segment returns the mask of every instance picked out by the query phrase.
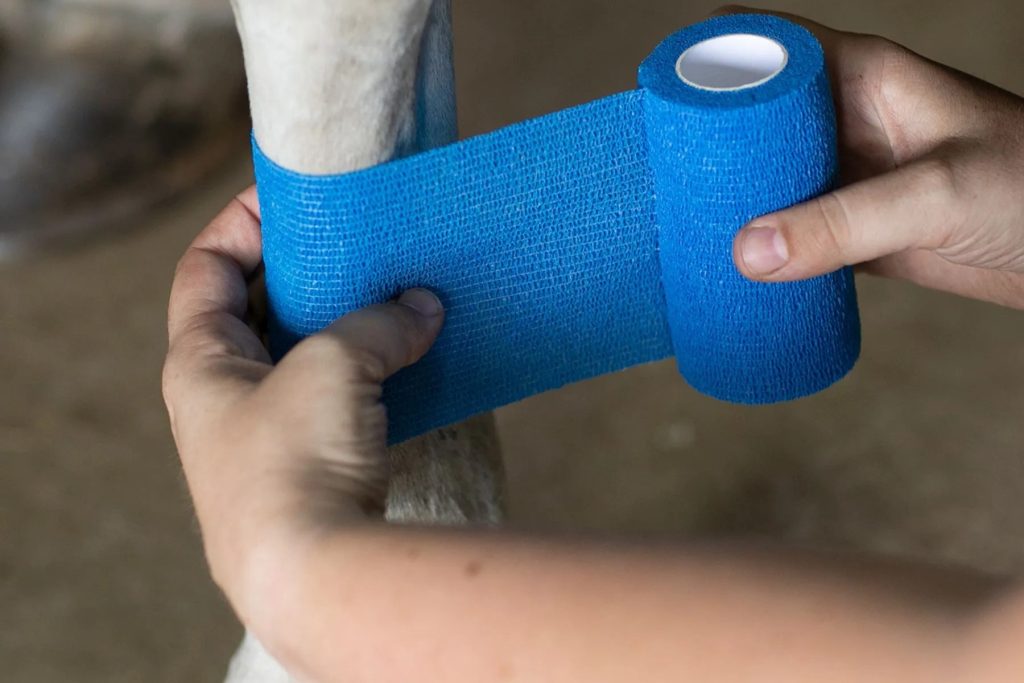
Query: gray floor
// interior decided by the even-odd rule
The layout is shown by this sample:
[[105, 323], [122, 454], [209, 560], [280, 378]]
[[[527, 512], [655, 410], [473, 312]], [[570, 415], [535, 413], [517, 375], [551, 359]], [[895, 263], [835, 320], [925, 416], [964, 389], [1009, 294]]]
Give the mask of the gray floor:
[[[954, 561], [997, 571], [1024, 568], [1024, 315], [894, 283], [860, 280], [866, 351], [852, 377], [819, 397], [780, 407], [745, 409], [715, 403], [686, 388], [669, 363], [647, 366], [529, 400], [501, 411], [499, 419], [508, 459], [514, 522], [529, 527], [673, 532], [686, 536], [755, 534]], [[173, 263], [193, 234], [249, 177], [242, 156], [237, 166], [175, 206], [155, 213], [130, 234], [71, 253], [0, 269], [0, 679], [17, 683], [217, 681], [240, 630], [208, 580], [160, 401], [158, 379], [164, 345], [163, 312]], [[712, 3], [690, 1], [540, 0], [455, 0], [462, 131], [475, 133], [632, 86], [635, 65], [662, 36], [710, 11]], [[879, 0], [839, 3], [792, 0], [778, 5], [849, 29], [886, 34], [926, 54], [1019, 92], [1024, 91], [1021, 42], [1024, 12], [1018, 0]]]

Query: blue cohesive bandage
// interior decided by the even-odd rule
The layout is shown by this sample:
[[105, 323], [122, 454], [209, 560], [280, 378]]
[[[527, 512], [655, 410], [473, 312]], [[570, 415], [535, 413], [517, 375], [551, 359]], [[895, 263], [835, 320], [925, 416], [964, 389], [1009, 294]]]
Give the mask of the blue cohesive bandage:
[[[827, 192], [836, 176], [835, 121], [821, 48], [811, 34], [794, 24], [769, 16], [740, 15], [711, 19], [670, 36], [640, 65], [638, 89], [356, 173], [333, 176], [302, 175], [279, 167], [255, 146], [256, 175], [261, 205], [273, 355], [280, 356], [303, 337], [320, 330], [348, 311], [392, 298], [406, 288], [423, 285], [438, 293], [448, 311], [445, 327], [429, 355], [385, 383], [392, 443], [564, 384], [674, 355], [686, 380], [699, 391], [730, 402], [757, 404], [793, 399], [822, 390], [849, 372], [859, 354], [860, 338], [855, 289], [849, 268], [804, 282], [763, 284], [744, 280], [732, 262], [732, 240], [747, 220]], [[734, 39], [774, 53], [778, 74], [749, 73], [714, 54]]]

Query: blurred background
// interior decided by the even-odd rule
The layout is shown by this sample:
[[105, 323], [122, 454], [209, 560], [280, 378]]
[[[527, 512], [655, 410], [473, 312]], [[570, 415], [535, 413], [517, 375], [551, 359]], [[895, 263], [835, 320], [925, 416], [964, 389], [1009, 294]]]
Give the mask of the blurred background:
[[[174, 264], [188, 242], [233, 194], [250, 182], [239, 49], [225, 8], [215, 0], [0, 0], [0, 256], [0, 501], [0, 679], [17, 683], [219, 681], [242, 632], [209, 579], [160, 399], [159, 373], [165, 347], [164, 310]], [[1024, 568], [1024, 314], [894, 283], [860, 278], [864, 336], [864, 357], [849, 379], [819, 396], [783, 406], [739, 409], [698, 395], [683, 384], [670, 362], [641, 367], [528, 400], [498, 412], [509, 474], [512, 524], [532, 528], [668, 533], [684, 538], [758, 536], [958, 563], [1001, 573]], [[717, 3], [692, 0], [455, 0], [456, 63], [462, 134], [475, 134], [634, 86], [635, 67], [663, 36], [706, 15]], [[843, 3], [779, 0], [771, 5], [843, 28], [886, 35], [930, 57], [1020, 93], [1024, 91], [1024, 6], [1017, 0], [863, 0]]]

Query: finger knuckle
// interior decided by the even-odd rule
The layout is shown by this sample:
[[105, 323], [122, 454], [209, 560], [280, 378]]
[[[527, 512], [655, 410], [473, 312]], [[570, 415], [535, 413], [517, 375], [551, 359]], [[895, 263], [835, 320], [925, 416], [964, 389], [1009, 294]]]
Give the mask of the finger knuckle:
[[175, 384], [180, 373], [177, 359], [171, 350], [168, 354], [163, 365], [161, 375], [161, 391], [164, 402], [168, 407], [171, 406], [174, 396]]
[[294, 349], [291, 355], [294, 362], [301, 362], [319, 370], [328, 372], [335, 378], [344, 381], [361, 381], [368, 377], [378, 376], [381, 371], [382, 362], [373, 352], [355, 345], [338, 335], [327, 333], [321, 333], [304, 340]]
[[907, 51], [901, 45], [885, 37], [875, 34], [862, 34], [858, 37], [864, 48], [883, 60], [891, 57], [898, 56]]
[[818, 211], [822, 230], [815, 231], [818, 251], [826, 253], [835, 254], [843, 253], [852, 240], [852, 229], [847, 211], [840, 196], [834, 193], [829, 193], [816, 199], [814, 204]]
[[175, 337], [172, 348], [185, 351], [192, 357], [232, 357], [248, 355], [242, 345], [232, 334], [233, 326], [240, 323], [216, 311], [197, 314], [180, 328]]
[[423, 336], [424, 331], [421, 323], [421, 319], [415, 314], [399, 305], [397, 313], [394, 317], [397, 327], [396, 331], [400, 339], [404, 342], [401, 346], [405, 355], [402, 360], [405, 364], [411, 362], [419, 339]]
[[859, 50], [869, 57], [868, 62], [877, 65], [880, 74], [885, 74], [891, 76], [903, 73], [913, 53], [903, 46], [883, 36], [872, 34], [859, 34], [857, 38]]
[[944, 201], [955, 200], [960, 193], [957, 164], [951, 159], [944, 155], [931, 157], [916, 164], [913, 171], [916, 176], [916, 185], [924, 192], [936, 199]]
[[188, 370], [184, 366], [184, 359], [181, 353], [171, 348], [167, 355], [161, 373], [161, 394], [167, 412], [172, 432], [177, 439], [178, 430], [177, 417], [177, 409], [187, 385]]
[[965, 190], [958, 164], [952, 159], [946, 156], [936, 156], [917, 163], [914, 167], [914, 185], [918, 188], [918, 194], [922, 197], [926, 197], [932, 205], [942, 207], [943, 217], [942, 221], [943, 229], [935, 232], [934, 237], [925, 246], [936, 248], [949, 245], [968, 223], [970, 201], [965, 201]]
[[189, 247], [176, 263], [174, 270], [173, 276], [175, 280], [191, 277], [197, 269], [195, 262], [195, 252], [194, 247]]
[[913, 53], [903, 46], [885, 37], [874, 35], [861, 36], [863, 51], [869, 56], [869, 79], [877, 84], [879, 101], [890, 105], [904, 98], [909, 89], [914, 83], [909, 81], [919, 79], [917, 67], [920, 62]]
[[424, 332], [424, 328], [420, 317], [410, 309], [402, 305], [394, 303], [386, 303], [366, 309], [365, 313], [375, 318], [375, 325], [380, 332], [381, 347], [379, 351], [394, 361], [404, 365], [411, 362]]

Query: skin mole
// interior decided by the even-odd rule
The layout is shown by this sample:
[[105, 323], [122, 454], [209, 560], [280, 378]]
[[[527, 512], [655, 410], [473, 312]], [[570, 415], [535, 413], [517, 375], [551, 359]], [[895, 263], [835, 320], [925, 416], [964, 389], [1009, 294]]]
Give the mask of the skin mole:
[[481, 562], [476, 560], [472, 560], [465, 565], [464, 572], [466, 576], [472, 578], [478, 576], [481, 572], [483, 568]]

